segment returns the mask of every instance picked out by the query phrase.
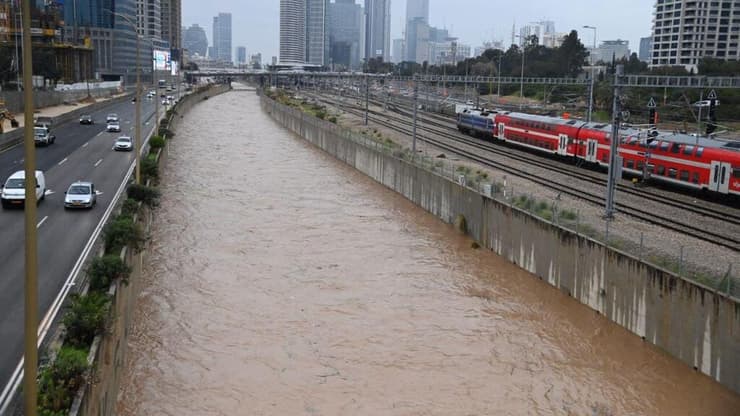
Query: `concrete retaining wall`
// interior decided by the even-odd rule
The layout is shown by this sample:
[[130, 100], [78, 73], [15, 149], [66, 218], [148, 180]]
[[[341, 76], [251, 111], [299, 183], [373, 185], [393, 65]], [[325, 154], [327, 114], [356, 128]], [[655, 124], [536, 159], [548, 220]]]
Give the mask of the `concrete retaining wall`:
[[449, 224], [460, 214], [465, 215], [469, 235], [482, 245], [561, 290], [620, 325], [740, 394], [740, 304], [737, 300], [715, 292], [590, 239], [535, 217], [505, 203], [494, 200], [410, 163], [348, 139], [345, 131], [333, 124], [308, 116], [297, 110], [279, 104], [262, 96], [261, 107], [277, 122], [339, 159], [407, 198]]
[[[65, 103], [76, 102], [85, 98], [89, 95], [87, 90], [75, 90], [71, 91], [34, 91], [34, 108], [40, 108], [61, 105]], [[0, 91], [0, 100], [4, 100], [7, 108], [14, 113], [22, 113], [24, 108], [24, 99], [22, 91]], [[118, 88], [104, 88], [100, 89], [90, 89], [89, 93], [92, 97], [99, 98], [108, 98], [120, 92]]]

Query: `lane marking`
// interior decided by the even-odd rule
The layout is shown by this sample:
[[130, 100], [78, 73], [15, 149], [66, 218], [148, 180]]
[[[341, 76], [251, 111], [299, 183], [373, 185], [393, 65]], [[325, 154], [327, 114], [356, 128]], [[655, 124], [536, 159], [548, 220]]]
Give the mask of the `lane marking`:
[[84, 143], [82, 147], [83, 147], [83, 148], [88, 146], [89, 144], [89, 142], [85, 142], [87, 143]]
[[97, 161], [94, 165], [96, 167], [97, 167], [102, 163], [103, 159], [101, 159]]
[[69, 158], [65, 158], [57, 164], [59, 165], [57, 166], [60, 166], [65, 163], [68, 159]]
[[102, 131], [95, 137], [100, 136], [105, 132], [103, 131]]
[[41, 225], [50, 217], [46, 216], [37, 224], [37, 229], [41, 227]]

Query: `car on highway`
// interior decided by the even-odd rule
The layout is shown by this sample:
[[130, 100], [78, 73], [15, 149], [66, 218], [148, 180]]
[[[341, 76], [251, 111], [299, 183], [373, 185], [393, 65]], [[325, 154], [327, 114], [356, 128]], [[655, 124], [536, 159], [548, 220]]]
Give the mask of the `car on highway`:
[[97, 197], [95, 187], [92, 182], [78, 181], [79, 182], [72, 183], [65, 193], [64, 204], [64, 209], [75, 208], [88, 208], [92, 209], [96, 204]]
[[47, 146], [54, 143], [55, 139], [55, 135], [51, 133], [51, 131], [48, 127], [44, 126], [34, 126], [34, 141], [35, 145], [42, 145]]
[[120, 122], [116, 121], [109, 121], [107, 124], [106, 131], [109, 132], [121, 132]]
[[[25, 171], [21, 170], [15, 172], [7, 179], [0, 192], [0, 201], [2, 208], [21, 207], [25, 206]], [[36, 180], [36, 201], [44, 200], [46, 189], [45, 177], [43, 171], [38, 170], [35, 172]]]
[[132, 138], [128, 136], [122, 136], [117, 139], [116, 140], [113, 147], [113, 150], [118, 151], [130, 151], [133, 149], [133, 145]]
[[94, 121], [91, 115], [84, 114], [86, 115], [80, 115], [79, 123], [82, 124], [90, 125], [94, 124]]
[[113, 122], [111, 121], [118, 122], [119, 120], [119, 118], [117, 114], [115, 113], [109, 113], [106, 118], [106, 122]]

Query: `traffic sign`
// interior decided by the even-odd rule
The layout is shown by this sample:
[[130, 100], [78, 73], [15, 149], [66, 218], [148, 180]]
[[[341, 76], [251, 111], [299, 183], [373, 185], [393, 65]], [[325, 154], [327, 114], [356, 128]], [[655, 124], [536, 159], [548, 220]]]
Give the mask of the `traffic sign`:
[[707, 98], [710, 100], [716, 100], [718, 98], [715, 90], [711, 90]]
[[647, 106], [647, 108], [654, 109], [652, 108], [656, 108], [656, 103], [653, 97], [651, 97]]

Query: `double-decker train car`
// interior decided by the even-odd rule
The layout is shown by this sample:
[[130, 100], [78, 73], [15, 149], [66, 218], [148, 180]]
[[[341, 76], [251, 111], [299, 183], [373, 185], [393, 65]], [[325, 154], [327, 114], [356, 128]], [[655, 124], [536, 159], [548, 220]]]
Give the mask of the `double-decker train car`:
[[[723, 141], [712, 138], [699, 138], [686, 134], [629, 128], [621, 128], [620, 133], [619, 153], [622, 158], [623, 171], [631, 175], [643, 177], [684, 187], [725, 194], [740, 195], [740, 142]], [[467, 110], [468, 114], [458, 114], [458, 128], [464, 132], [476, 132], [479, 136], [481, 128], [491, 128], [484, 137], [501, 140], [517, 146], [555, 155], [564, 156], [598, 165], [608, 166], [610, 156], [612, 124], [592, 123], [576, 120], [511, 112], [502, 112], [478, 110]], [[474, 130], [468, 118], [475, 117], [482, 118], [481, 114], [486, 114], [485, 122], [478, 120]]]

